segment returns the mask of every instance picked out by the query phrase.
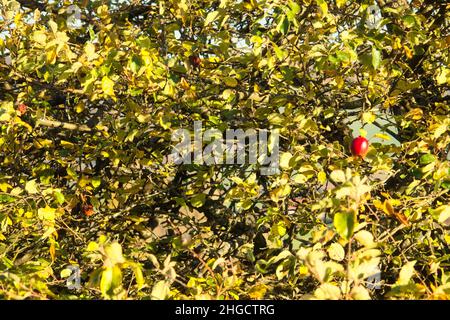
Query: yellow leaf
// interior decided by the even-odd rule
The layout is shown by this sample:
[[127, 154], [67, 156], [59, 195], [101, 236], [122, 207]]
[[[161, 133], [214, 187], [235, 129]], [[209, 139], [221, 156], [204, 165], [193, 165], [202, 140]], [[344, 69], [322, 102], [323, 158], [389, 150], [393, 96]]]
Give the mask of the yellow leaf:
[[413, 54], [410, 48], [405, 45], [403, 47], [405, 54], [409, 60], [410, 59], [413, 57]]
[[267, 291], [267, 287], [263, 284], [258, 284], [260, 285], [256, 285], [249, 289], [249, 297], [252, 299], [258, 300], [263, 299]]
[[447, 131], [448, 124], [444, 122], [445, 123], [438, 124], [434, 124], [430, 126], [428, 130], [433, 133], [433, 138], [437, 139], [438, 138]]
[[95, 59], [98, 57], [98, 53], [97, 55], [96, 50], [95, 45], [89, 42], [88, 42], [85, 47], [84, 50], [85, 53], [88, 61], [90, 61]]
[[344, 5], [345, 5], [346, 1], [347, 0], [337, 0], [336, 3], [337, 7], [340, 8]]
[[57, 23], [56, 23], [52, 20], [51, 19], [48, 23], [53, 33], [56, 33], [58, 28]]
[[48, 139], [35, 139], [33, 144], [37, 149], [49, 147], [53, 146], [53, 141]]
[[33, 33], [33, 40], [40, 45], [45, 45], [47, 41], [47, 37], [45, 33], [46, 32], [41, 31], [37, 31]]
[[362, 116], [363, 122], [369, 123], [373, 123], [376, 119], [376, 118], [375, 114], [369, 111], [370, 112], [364, 112]]
[[415, 120], [419, 120], [423, 117], [423, 113], [422, 109], [418, 108], [415, 108], [411, 110], [405, 115], [405, 118], [409, 118]]
[[328, 13], [328, 6], [325, 0], [316, 0], [317, 3], [321, 10], [321, 13], [322, 17], [327, 15]]
[[106, 76], [105, 75], [102, 79], [102, 89], [104, 94], [109, 96], [114, 97], [115, 96], [113, 86], [114, 88], [114, 83], [111, 79]]
[[318, 181], [322, 184], [324, 184], [325, 183], [327, 179], [326, 174], [324, 171], [322, 171], [318, 173]]
[[367, 136], [367, 131], [365, 129], [361, 128], [360, 127], [359, 132], [360, 136], [365, 137]]
[[72, 149], [76, 146], [73, 143], [65, 140], [61, 140], [61, 143], [60, 141], [61, 146], [67, 149]]
[[38, 217], [42, 220], [46, 220], [53, 221], [55, 218], [56, 209], [47, 206], [44, 208], [39, 208], [38, 211]]
[[9, 188], [11, 188], [13, 187], [9, 184], [5, 182], [1, 183], [0, 184], [0, 191], [4, 192], [5, 194]]
[[207, 16], [205, 20], [204, 26], [206, 26], [213, 22], [217, 17], [219, 13], [218, 11], [214, 11], [210, 12]]
[[292, 154], [288, 152], [285, 152], [281, 154], [280, 159], [280, 167], [283, 169], [288, 169], [290, 168], [289, 163], [290, 159], [292, 158]]
[[446, 84], [450, 84], [450, 69], [445, 68], [441, 67], [442, 68], [439, 68], [437, 73], [435, 77], [436, 81], [439, 85]]
[[51, 260], [54, 261], [56, 256], [56, 250], [54, 242], [52, 242], [49, 248], [49, 252], [51, 257]]
[[112, 264], [122, 263], [126, 262], [122, 254], [122, 248], [120, 244], [116, 242], [114, 242], [109, 245], [105, 246], [104, 250], [106, 255]]
[[25, 186], [25, 190], [30, 194], [34, 194], [38, 193], [36, 180], [31, 180], [27, 182]]
[[388, 134], [382, 133], [376, 133], [374, 136], [374, 137], [389, 141], [390, 139], [391, 141], [391, 137]]

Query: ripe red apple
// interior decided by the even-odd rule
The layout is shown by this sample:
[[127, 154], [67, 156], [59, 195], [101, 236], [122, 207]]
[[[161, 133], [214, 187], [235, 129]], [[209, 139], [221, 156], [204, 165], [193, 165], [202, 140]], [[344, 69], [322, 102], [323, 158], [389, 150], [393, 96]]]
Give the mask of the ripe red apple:
[[364, 158], [368, 151], [369, 144], [368, 140], [365, 137], [359, 136], [357, 138], [353, 139], [351, 146], [351, 151], [354, 156], [358, 156], [362, 158]]

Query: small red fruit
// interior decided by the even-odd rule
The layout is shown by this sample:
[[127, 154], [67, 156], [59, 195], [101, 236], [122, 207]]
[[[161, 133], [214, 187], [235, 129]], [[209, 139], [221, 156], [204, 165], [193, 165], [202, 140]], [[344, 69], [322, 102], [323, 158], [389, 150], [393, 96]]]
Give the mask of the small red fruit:
[[368, 151], [369, 144], [368, 140], [365, 137], [359, 136], [357, 138], [353, 139], [351, 146], [351, 151], [354, 156], [358, 156], [362, 158], [364, 158]]
[[191, 64], [194, 69], [198, 69], [199, 68], [201, 63], [201, 59], [197, 56], [195, 55], [191, 55], [189, 58], [189, 60]]
[[87, 216], [92, 216], [90, 215], [94, 214], [94, 209], [92, 205], [90, 204], [84, 204], [82, 207], [82, 209], [83, 213]]
[[21, 102], [18, 106], [17, 110], [19, 111], [20, 115], [24, 115], [26, 113], [27, 109], [27, 105], [26, 105], [22, 103]]

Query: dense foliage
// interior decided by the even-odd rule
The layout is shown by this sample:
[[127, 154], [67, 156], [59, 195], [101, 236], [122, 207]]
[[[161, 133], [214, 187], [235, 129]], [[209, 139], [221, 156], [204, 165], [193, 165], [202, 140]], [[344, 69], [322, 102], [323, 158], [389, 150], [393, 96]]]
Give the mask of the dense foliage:
[[[409, 1], [283, 0], [50, 1], [0, 0], [0, 297], [7, 299], [88, 299], [92, 298], [163, 299], [302, 299], [376, 299], [399, 298], [449, 299], [450, 295], [450, 162], [447, 157], [450, 143], [450, 60], [449, 5], [444, 1], [420, 0]], [[195, 121], [202, 120], [204, 128], [266, 129], [279, 133], [280, 173], [263, 176], [258, 164], [213, 165], [201, 164], [175, 164], [167, 159], [173, 148], [172, 133], [178, 128], [192, 129]], [[349, 146], [355, 134], [349, 126], [357, 121], [379, 127], [365, 159], [351, 156]], [[80, 287], [71, 285], [79, 267], [81, 278]]]

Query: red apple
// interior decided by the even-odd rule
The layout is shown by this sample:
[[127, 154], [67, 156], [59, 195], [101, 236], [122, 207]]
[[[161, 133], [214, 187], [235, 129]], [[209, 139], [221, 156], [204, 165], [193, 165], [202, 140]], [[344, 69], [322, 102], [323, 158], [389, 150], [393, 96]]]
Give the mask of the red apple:
[[354, 156], [358, 156], [362, 158], [364, 158], [368, 151], [369, 144], [368, 140], [365, 137], [359, 136], [357, 138], [353, 139], [351, 146], [351, 151]]

